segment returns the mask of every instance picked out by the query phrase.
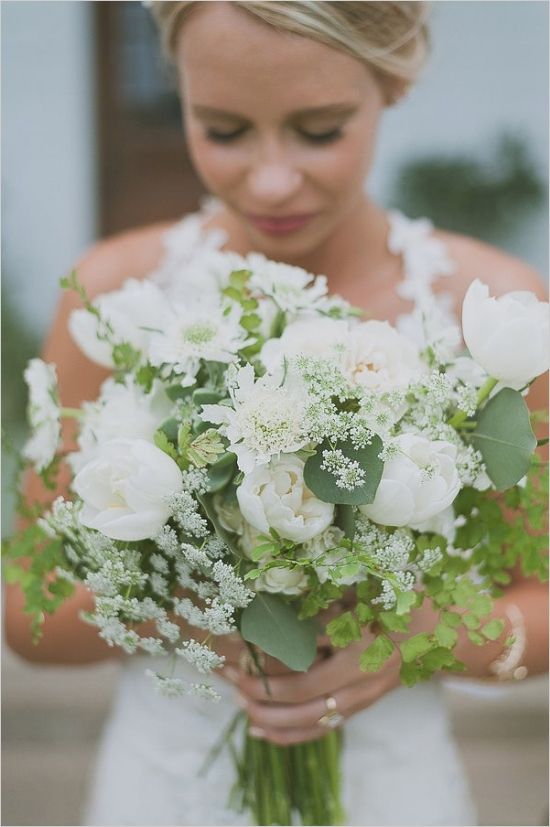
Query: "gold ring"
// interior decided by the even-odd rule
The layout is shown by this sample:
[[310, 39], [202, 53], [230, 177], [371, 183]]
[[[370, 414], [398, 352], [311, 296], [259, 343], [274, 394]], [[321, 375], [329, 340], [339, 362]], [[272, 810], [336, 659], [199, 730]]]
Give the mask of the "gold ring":
[[318, 723], [323, 727], [331, 729], [339, 727], [344, 721], [344, 716], [337, 711], [337, 703], [334, 697], [329, 696], [324, 699], [326, 709], [326, 713], [319, 719]]

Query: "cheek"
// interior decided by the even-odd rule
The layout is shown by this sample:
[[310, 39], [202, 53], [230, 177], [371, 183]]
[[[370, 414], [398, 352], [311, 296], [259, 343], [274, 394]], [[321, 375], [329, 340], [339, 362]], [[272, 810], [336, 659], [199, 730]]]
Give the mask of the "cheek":
[[234, 149], [215, 145], [205, 139], [199, 131], [191, 128], [186, 131], [187, 146], [195, 169], [207, 189], [216, 194], [220, 195], [237, 184], [242, 176], [244, 169], [244, 161]]
[[[323, 153], [316, 156], [316, 163], [310, 165], [310, 170], [320, 188], [330, 193], [333, 198], [345, 198], [347, 194], [363, 189], [363, 184], [370, 167], [373, 149], [371, 142], [366, 140], [363, 135], [352, 135], [345, 138], [332, 148]], [[312, 173], [314, 166], [316, 171]]]

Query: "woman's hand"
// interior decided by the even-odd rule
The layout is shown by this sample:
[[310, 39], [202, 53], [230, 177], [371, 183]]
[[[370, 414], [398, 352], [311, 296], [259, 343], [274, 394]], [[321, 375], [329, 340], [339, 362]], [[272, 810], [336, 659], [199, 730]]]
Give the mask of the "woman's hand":
[[[360, 655], [374, 639], [374, 634], [366, 629], [361, 639], [342, 650], [330, 651], [327, 657], [320, 656], [307, 673], [289, 672], [268, 677], [269, 695], [261, 678], [250, 675], [229, 665], [222, 670], [222, 675], [233, 682], [237, 689], [237, 699], [249, 716], [252, 725], [251, 734], [279, 745], [288, 745], [316, 739], [324, 735], [329, 730], [319, 721], [325, 716], [342, 716], [335, 721], [338, 725], [362, 709], [368, 707], [400, 684], [399, 672], [401, 664], [399, 653], [396, 649], [378, 673], [363, 673], [359, 667]], [[431, 632], [437, 624], [438, 614], [426, 600], [423, 606], [413, 612], [410, 631], [405, 635], [390, 635], [395, 642], [420, 632]]]

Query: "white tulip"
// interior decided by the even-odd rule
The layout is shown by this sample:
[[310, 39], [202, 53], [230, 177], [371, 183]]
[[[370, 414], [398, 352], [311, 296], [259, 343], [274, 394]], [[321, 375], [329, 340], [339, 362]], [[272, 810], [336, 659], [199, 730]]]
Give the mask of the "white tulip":
[[[111, 329], [111, 341], [116, 344], [127, 342], [138, 351], [145, 352], [151, 329], [163, 329], [163, 319], [170, 309], [164, 294], [155, 284], [148, 280], [128, 279], [120, 290], [109, 292], [96, 297], [93, 303], [100, 313], [102, 322], [107, 322]], [[98, 337], [101, 333], [101, 323], [95, 315], [83, 309], [78, 309], [69, 314], [68, 329], [75, 342], [90, 360], [104, 367], [113, 367], [112, 350], [112, 343]]]
[[244, 518], [261, 533], [268, 534], [272, 527], [282, 537], [301, 544], [324, 531], [332, 522], [334, 511], [334, 505], [318, 500], [305, 485], [303, 477], [304, 462], [294, 455], [283, 455], [278, 460], [273, 460], [267, 465], [258, 467], [244, 477], [243, 481], [237, 490], [237, 498]]
[[460, 489], [460, 482], [456, 466], [456, 447], [445, 441], [432, 441], [409, 432], [395, 438], [391, 443], [396, 449], [396, 454], [385, 463], [382, 478], [372, 504], [359, 506], [360, 510], [372, 521], [381, 525], [417, 527], [447, 508], [454, 500]]
[[474, 360], [493, 378], [498, 380], [505, 386], [518, 390], [548, 369], [550, 360], [548, 344], [550, 325], [547, 302], [540, 302], [531, 291], [519, 291], [511, 292], [497, 299], [489, 296], [489, 287], [476, 279], [470, 286], [463, 301], [462, 322], [464, 340]]
[[171, 514], [165, 498], [182, 490], [182, 475], [178, 466], [168, 455], [152, 444], [142, 439], [116, 439], [101, 445], [97, 458], [92, 460], [83, 467], [73, 481], [73, 489], [83, 502], [80, 518], [81, 524], [99, 531], [114, 540], [135, 541], [153, 537], [166, 523]]

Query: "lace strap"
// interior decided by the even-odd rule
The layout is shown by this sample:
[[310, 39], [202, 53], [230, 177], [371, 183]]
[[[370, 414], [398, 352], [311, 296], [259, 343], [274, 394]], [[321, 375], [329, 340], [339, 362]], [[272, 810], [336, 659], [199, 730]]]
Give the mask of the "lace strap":
[[433, 235], [433, 224], [428, 218], [411, 219], [396, 211], [389, 211], [390, 227], [388, 237], [388, 249], [393, 253], [402, 257], [404, 273], [403, 279], [397, 287], [398, 294], [403, 298], [411, 301], [418, 305], [424, 303], [433, 297], [432, 285], [437, 278], [450, 275], [456, 271], [456, 265], [449, 256], [445, 244]]

